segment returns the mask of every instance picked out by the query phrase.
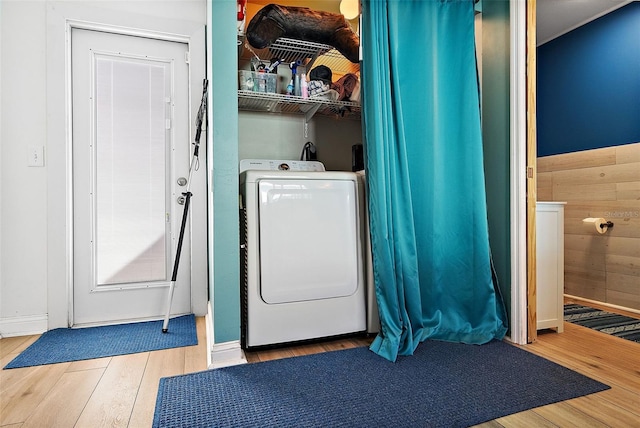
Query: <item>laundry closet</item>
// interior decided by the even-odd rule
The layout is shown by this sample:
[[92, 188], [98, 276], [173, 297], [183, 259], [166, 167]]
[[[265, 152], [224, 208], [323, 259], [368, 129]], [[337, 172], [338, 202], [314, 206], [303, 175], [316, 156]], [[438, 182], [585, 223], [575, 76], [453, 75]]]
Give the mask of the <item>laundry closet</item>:
[[[242, 347], [251, 348], [367, 331], [367, 295], [365, 274], [368, 262], [364, 175], [353, 173], [364, 169], [360, 98], [358, 20], [357, 13], [350, 22], [340, 14], [340, 1], [282, 2], [275, 4], [259, 1], [239, 2], [238, 45], [238, 152], [240, 176], [240, 207]], [[337, 40], [334, 33], [340, 33], [344, 38]], [[329, 37], [315, 37], [323, 31]]]
[[[290, 39], [280, 40], [266, 49], [254, 49], [247, 41], [244, 32], [255, 14], [270, 2], [261, 0], [247, 0], [244, 25], [239, 24], [238, 46], [239, 52], [239, 71], [251, 71], [251, 62], [257, 55], [268, 67], [272, 59], [284, 60], [277, 67], [275, 93], [262, 92], [247, 90], [247, 86], [239, 84], [238, 99], [239, 159], [300, 159], [304, 145], [309, 141], [316, 146], [318, 160], [329, 170], [352, 171], [352, 146], [363, 144], [360, 103], [347, 100], [331, 102], [325, 99], [311, 97], [304, 99], [300, 96], [286, 96], [286, 88], [291, 79], [291, 63], [296, 61], [302, 64], [296, 67], [298, 76], [305, 74], [308, 80], [312, 70], [319, 66], [326, 66], [332, 71], [332, 82], [336, 82], [347, 73], [360, 75], [359, 64], [351, 62], [330, 46]], [[284, 0], [276, 3], [281, 5], [307, 7], [314, 10], [340, 14], [340, 1], [290, 1]], [[358, 32], [358, 17], [348, 21], [354, 32]]]

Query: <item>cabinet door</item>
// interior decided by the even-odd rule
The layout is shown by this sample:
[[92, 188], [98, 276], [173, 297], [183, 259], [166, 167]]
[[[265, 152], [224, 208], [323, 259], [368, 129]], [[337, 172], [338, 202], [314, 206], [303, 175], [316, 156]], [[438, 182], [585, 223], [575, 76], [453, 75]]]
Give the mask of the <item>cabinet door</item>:
[[564, 274], [564, 206], [559, 204], [538, 204], [536, 215], [536, 233], [537, 237], [536, 248], [537, 283], [537, 329], [556, 328], [558, 332], [563, 332], [563, 310]]

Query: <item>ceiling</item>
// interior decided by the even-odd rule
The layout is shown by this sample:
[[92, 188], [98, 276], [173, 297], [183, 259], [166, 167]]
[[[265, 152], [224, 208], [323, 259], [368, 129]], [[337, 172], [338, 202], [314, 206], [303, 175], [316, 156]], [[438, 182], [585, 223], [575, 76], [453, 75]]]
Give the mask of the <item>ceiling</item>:
[[537, 17], [536, 21], [537, 41], [538, 46], [608, 13], [613, 11], [631, 2], [630, 0], [537, 0]]
[[[537, 42], [538, 46], [564, 34], [599, 17], [615, 10], [631, 2], [631, 0], [537, 0], [536, 4], [537, 10]], [[278, 0], [279, 4], [294, 6], [304, 6], [312, 9], [323, 10], [339, 13], [340, 0]], [[258, 5], [264, 5], [277, 2], [273, 0], [249, 0], [249, 2]]]

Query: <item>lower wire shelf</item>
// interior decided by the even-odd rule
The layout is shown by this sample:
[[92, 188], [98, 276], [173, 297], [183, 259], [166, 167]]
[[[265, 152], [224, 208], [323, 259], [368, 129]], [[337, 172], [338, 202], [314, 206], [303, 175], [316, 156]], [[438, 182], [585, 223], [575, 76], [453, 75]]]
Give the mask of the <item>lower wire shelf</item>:
[[272, 93], [265, 93], [242, 90], [238, 90], [238, 110], [275, 113], [283, 113], [305, 115], [308, 121], [315, 114], [361, 120], [361, 107], [359, 103], [347, 101], [333, 101], [320, 98], [304, 98], [297, 96], [287, 95]]

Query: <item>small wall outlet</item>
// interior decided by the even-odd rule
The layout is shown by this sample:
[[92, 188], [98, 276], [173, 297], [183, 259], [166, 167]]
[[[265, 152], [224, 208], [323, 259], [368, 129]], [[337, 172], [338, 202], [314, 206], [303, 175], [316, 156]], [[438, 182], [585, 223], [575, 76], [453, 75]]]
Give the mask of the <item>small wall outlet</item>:
[[29, 167], [44, 167], [44, 146], [28, 146], [28, 156], [27, 163]]

